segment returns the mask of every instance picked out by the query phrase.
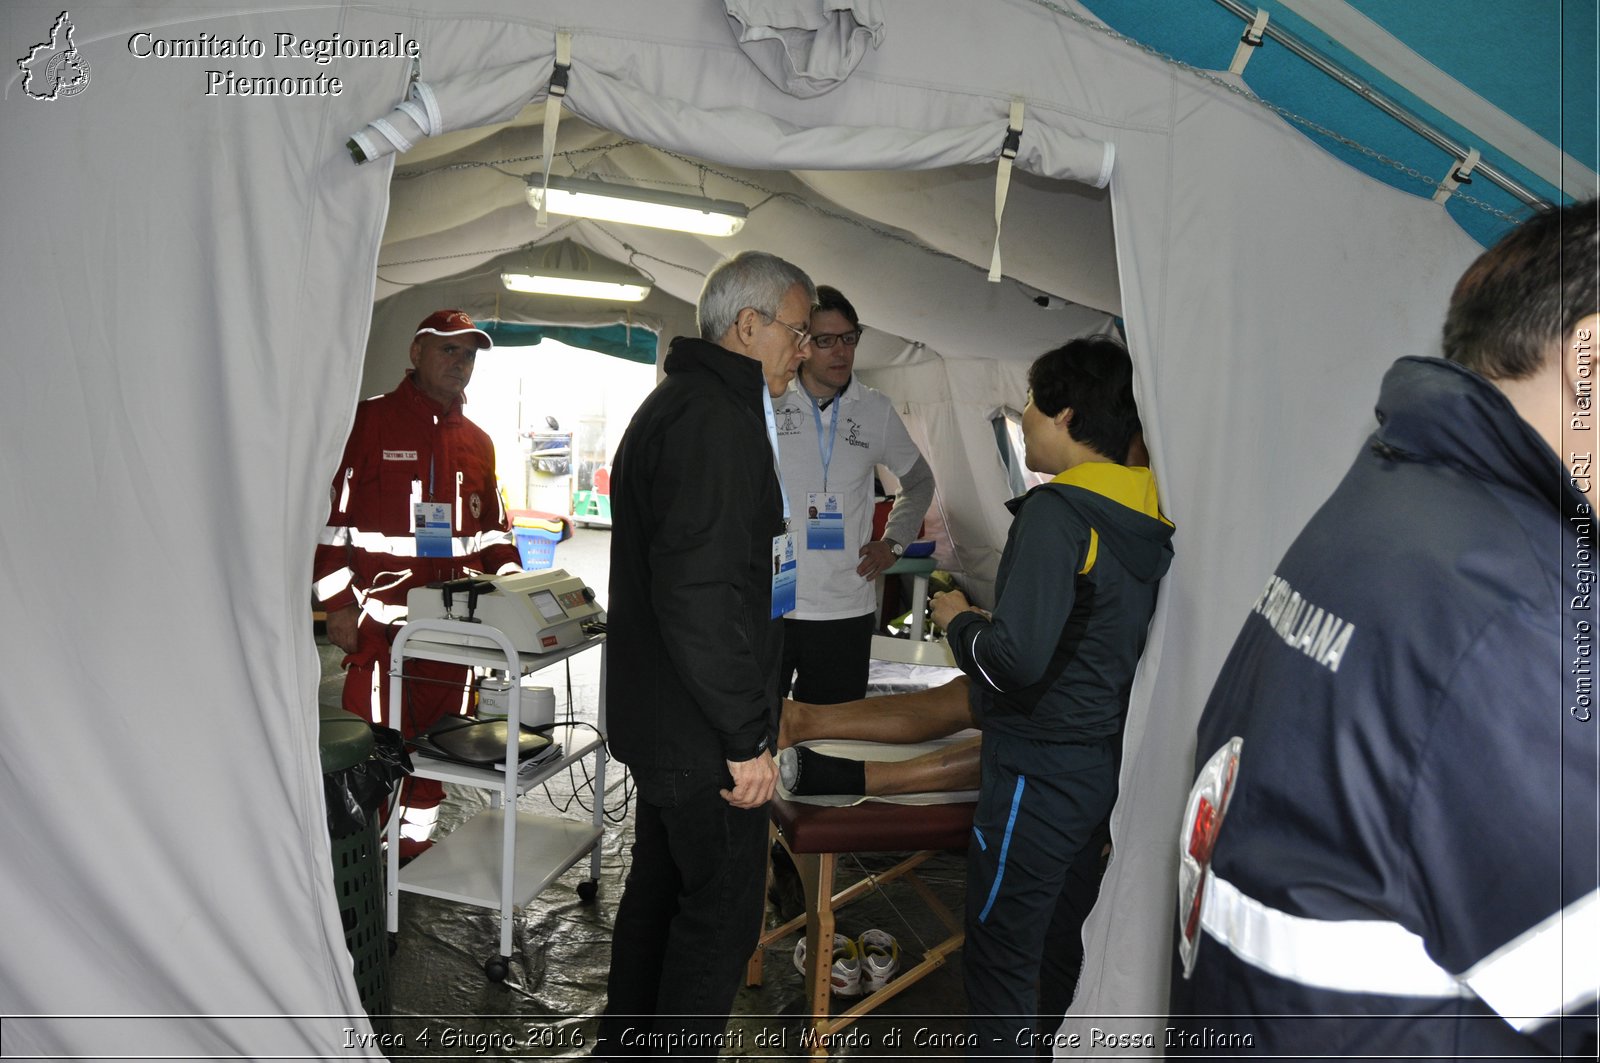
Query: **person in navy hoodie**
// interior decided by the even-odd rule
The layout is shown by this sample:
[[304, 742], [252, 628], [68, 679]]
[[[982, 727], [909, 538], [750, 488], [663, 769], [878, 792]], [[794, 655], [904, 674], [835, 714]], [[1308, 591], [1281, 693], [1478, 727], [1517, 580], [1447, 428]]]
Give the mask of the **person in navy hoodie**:
[[998, 568], [993, 612], [974, 607], [959, 590], [935, 596], [930, 609], [968, 681], [968, 707], [982, 734], [979, 796], [968, 855], [964, 973], [976, 1054], [1034, 1056], [1036, 1025], [1041, 999], [1054, 1002], [1045, 1024], [1058, 1023], [1056, 980], [1075, 978], [1076, 971], [1052, 972], [1046, 958], [1069, 953], [1083, 913], [1070, 916], [1069, 872], [1087, 849], [1096, 863], [1116, 791], [1121, 737], [1133, 676], [1144, 646], [1160, 580], [1171, 564], [1173, 526], [1161, 515], [1152, 471], [1119, 463], [1140, 428], [1127, 349], [1106, 337], [1073, 340], [1033, 362], [1022, 423], [1026, 465], [1054, 478], [1007, 504], [1015, 515]]

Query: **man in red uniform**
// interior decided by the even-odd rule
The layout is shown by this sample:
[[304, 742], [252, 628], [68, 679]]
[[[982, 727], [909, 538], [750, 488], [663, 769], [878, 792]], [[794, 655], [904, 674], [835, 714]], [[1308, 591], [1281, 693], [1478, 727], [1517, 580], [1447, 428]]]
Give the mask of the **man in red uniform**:
[[[371, 721], [392, 726], [387, 675], [390, 643], [406, 615], [407, 591], [431, 582], [470, 574], [513, 572], [521, 568], [496, 481], [494, 451], [490, 438], [462, 414], [463, 392], [472, 375], [477, 352], [493, 342], [460, 310], [439, 310], [419, 324], [409, 351], [412, 368], [394, 391], [361, 402], [332, 489], [330, 516], [315, 556], [314, 589], [326, 612], [328, 639], [347, 653], [343, 708]], [[463, 708], [468, 672], [463, 666], [415, 660], [408, 663], [403, 731], [410, 737]], [[443, 792], [437, 780], [407, 780], [400, 831], [401, 859], [413, 857], [427, 847]]]

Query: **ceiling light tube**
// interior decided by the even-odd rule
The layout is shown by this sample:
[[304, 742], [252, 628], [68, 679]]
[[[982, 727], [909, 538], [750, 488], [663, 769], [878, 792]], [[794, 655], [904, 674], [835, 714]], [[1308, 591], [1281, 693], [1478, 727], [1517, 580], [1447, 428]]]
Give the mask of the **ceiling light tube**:
[[650, 294], [653, 282], [651, 278], [632, 267], [605, 258], [570, 240], [561, 240], [542, 247], [534, 247], [506, 261], [501, 272], [502, 283], [508, 290], [527, 293], [634, 302], [642, 301]]
[[[741, 229], [749, 213], [742, 204], [697, 196], [618, 185], [595, 180], [551, 176], [548, 180], [548, 209], [551, 213], [653, 227], [719, 237], [730, 236]], [[539, 184], [529, 184], [526, 195], [531, 206], [538, 210], [547, 190]]]
[[596, 279], [554, 270], [540, 270], [534, 273], [521, 273], [503, 272], [501, 276], [502, 283], [508, 290], [526, 293], [556, 295], [584, 298], [605, 299], [624, 302], [640, 302], [650, 294], [651, 286], [643, 283], [629, 283]]

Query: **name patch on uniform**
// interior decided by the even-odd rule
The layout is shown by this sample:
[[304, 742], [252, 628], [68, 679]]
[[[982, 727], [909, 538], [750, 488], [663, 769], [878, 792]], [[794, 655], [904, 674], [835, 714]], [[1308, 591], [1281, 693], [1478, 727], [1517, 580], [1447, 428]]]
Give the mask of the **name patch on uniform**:
[[1251, 610], [1261, 615], [1285, 643], [1335, 673], [1347, 652], [1356, 629], [1354, 624], [1306, 600], [1281, 577], [1273, 575]]
[[385, 450], [381, 453], [384, 461], [406, 461], [408, 462], [417, 460], [417, 452], [413, 450]]

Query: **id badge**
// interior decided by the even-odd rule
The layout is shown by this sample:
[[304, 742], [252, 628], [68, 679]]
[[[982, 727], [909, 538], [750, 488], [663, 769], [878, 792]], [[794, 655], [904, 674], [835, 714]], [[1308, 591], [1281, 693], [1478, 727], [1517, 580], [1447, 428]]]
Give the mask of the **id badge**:
[[841, 494], [812, 492], [807, 494], [806, 549], [811, 550], [843, 550], [845, 541], [844, 529], [843, 498]]
[[419, 502], [414, 505], [416, 549], [416, 556], [434, 558], [452, 556], [452, 507], [450, 503], [438, 502]]
[[797, 579], [797, 562], [795, 537], [789, 532], [773, 537], [772, 559], [773, 569], [771, 603], [771, 619], [777, 619], [796, 608]]

